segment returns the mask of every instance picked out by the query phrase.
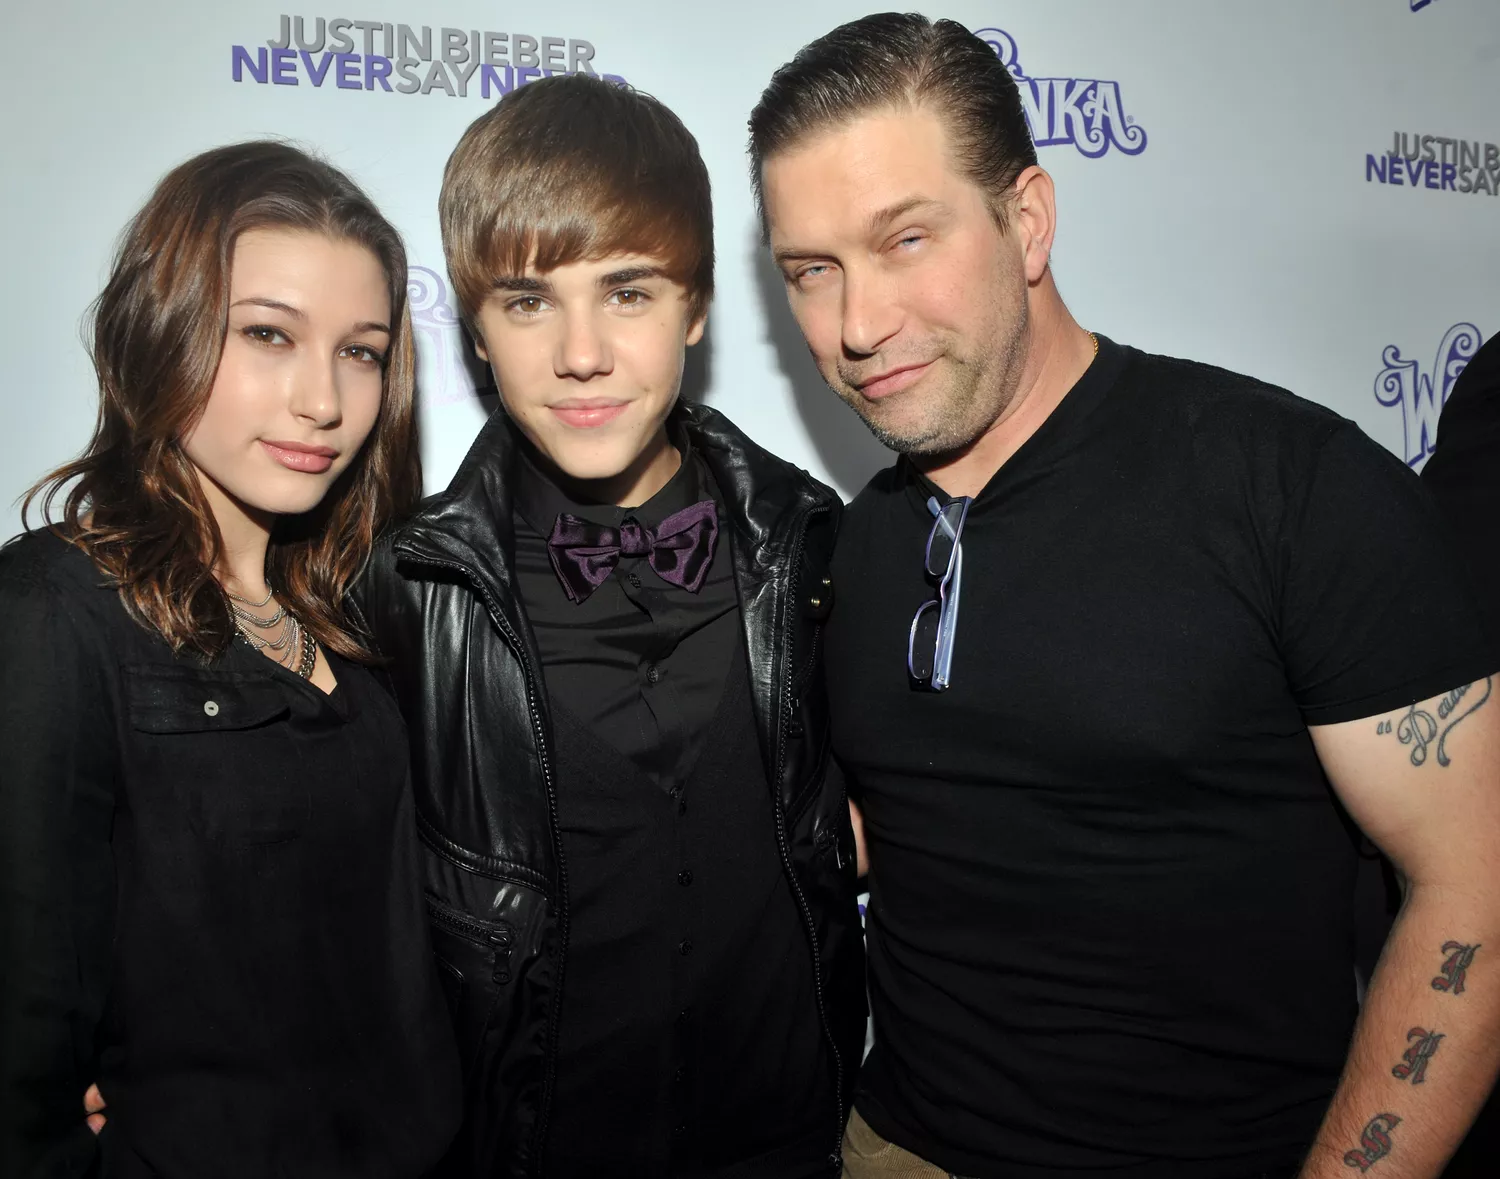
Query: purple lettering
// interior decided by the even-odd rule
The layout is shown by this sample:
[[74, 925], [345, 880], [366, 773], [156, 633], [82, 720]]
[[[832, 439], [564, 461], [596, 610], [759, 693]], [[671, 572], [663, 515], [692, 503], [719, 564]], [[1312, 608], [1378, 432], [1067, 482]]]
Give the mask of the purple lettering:
[[338, 88], [347, 89], [362, 89], [359, 73], [360, 55], [349, 53], [341, 53], [336, 56], [337, 64], [336, 83]]
[[295, 73], [295, 66], [297, 51], [290, 48], [278, 48], [271, 51], [271, 67], [272, 83], [279, 85], [300, 85]]
[[1438, 177], [1439, 166], [1433, 159], [1425, 162], [1424, 170], [1425, 174], [1424, 181], [1426, 187], [1430, 189], [1439, 189]]
[[364, 89], [373, 90], [377, 81], [386, 92], [391, 92], [392, 88], [388, 80], [392, 72], [392, 61], [386, 57], [374, 55], [365, 58], [366, 70]]
[[263, 46], [257, 48], [255, 59], [252, 60], [248, 50], [244, 46], [234, 45], [232, 49], [232, 76], [234, 82], [243, 82], [243, 70], [248, 70], [254, 81], [260, 84], [266, 84], [268, 79], [268, 71], [267, 48]]
[[321, 57], [321, 65], [315, 67], [311, 54], [304, 49], [301, 53], [302, 60], [315, 88], [320, 88], [334, 55], [328, 52], [324, 52]]
[[515, 87], [513, 67], [507, 65], [503, 67], [484, 65], [481, 69], [481, 97], [490, 98], [493, 91], [501, 95], [509, 94]]
[[1386, 183], [1386, 162], [1389, 157], [1367, 154], [1366, 169], [1366, 181], [1378, 180], [1382, 184]]
[[539, 69], [529, 66], [519, 68], [515, 72], [515, 85], [518, 87], [526, 85], [528, 82], [536, 80], [541, 76]]
[[1456, 191], [1456, 183], [1457, 165], [1449, 163], [1442, 166], [1441, 173], [1441, 188], [1448, 191]]

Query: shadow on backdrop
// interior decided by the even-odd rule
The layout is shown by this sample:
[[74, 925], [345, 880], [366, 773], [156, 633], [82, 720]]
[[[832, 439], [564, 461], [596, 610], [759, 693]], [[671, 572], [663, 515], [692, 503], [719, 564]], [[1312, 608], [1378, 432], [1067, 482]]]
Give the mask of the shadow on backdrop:
[[779, 368], [791, 385], [796, 409], [824, 467], [837, 489], [851, 499], [877, 470], [890, 465], [896, 457], [873, 437], [861, 419], [827, 387], [813, 362], [804, 339], [787, 303], [784, 281], [760, 242], [757, 231], [752, 230], [750, 241], [752, 269], [766, 324], [767, 337], [775, 349]]

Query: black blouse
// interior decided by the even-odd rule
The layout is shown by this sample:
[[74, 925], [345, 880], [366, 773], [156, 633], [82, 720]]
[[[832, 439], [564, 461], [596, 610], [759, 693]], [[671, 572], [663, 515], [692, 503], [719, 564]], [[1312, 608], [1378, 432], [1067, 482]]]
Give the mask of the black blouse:
[[[436, 1164], [456, 1130], [461, 1104], [456, 1055], [426, 936], [404, 728], [395, 707], [368, 671], [332, 656], [339, 687], [329, 696], [237, 641], [213, 664], [173, 655], [163, 640], [136, 624], [84, 554], [49, 534], [33, 534], [0, 552], [0, 972], [0, 1175], [75, 1174], [193, 1176], [420, 1176]], [[108, 1106], [108, 1124], [97, 1142], [82, 1118], [82, 1093], [97, 1078]]]

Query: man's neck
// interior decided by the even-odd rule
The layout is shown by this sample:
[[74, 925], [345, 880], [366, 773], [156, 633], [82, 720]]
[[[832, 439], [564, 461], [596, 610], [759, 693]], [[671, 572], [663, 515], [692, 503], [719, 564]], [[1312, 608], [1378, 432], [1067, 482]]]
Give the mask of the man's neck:
[[1042, 425], [1091, 365], [1097, 348], [1092, 336], [1075, 322], [1059, 299], [1055, 306], [1045, 313], [1033, 314], [1031, 334], [1015, 395], [994, 423], [970, 445], [951, 455], [934, 456], [931, 461], [916, 460], [918, 467], [949, 496], [976, 496], [999, 470]]

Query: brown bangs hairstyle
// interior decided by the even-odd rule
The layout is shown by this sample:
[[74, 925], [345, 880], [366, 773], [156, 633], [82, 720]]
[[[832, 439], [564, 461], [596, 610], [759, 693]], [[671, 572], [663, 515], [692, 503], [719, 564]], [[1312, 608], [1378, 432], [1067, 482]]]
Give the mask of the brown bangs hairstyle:
[[[419, 498], [421, 479], [414, 416], [414, 354], [406, 297], [407, 265], [401, 238], [358, 187], [340, 171], [285, 143], [259, 140], [206, 151], [169, 172], [121, 237], [107, 285], [92, 307], [91, 352], [101, 395], [94, 435], [83, 454], [37, 483], [24, 498], [23, 519], [37, 500], [44, 523], [82, 549], [115, 584], [129, 613], [174, 648], [213, 657], [225, 649], [235, 635], [228, 597], [215, 578], [223, 541], [195, 469], [180, 444], [207, 404], [222, 353], [227, 327], [231, 267], [236, 240], [249, 229], [280, 229], [312, 232], [364, 246], [380, 260], [389, 286], [393, 333], [383, 375], [382, 403], [374, 428], [359, 454], [314, 510], [277, 520], [267, 552], [267, 577], [284, 603], [323, 647], [355, 660], [370, 658], [345, 619], [340, 603], [369, 556], [377, 532]], [[54, 503], [68, 485], [59, 520], [53, 518]]]
[[649, 95], [588, 75], [545, 78], [513, 90], [469, 126], [447, 162], [439, 203], [441, 231], [448, 268], [466, 325], [475, 332], [477, 314], [499, 278], [546, 272], [563, 265], [627, 252], [660, 260], [665, 276], [685, 287], [693, 320], [705, 314], [713, 291], [713, 227], [709, 177], [693, 135], [665, 105]]

